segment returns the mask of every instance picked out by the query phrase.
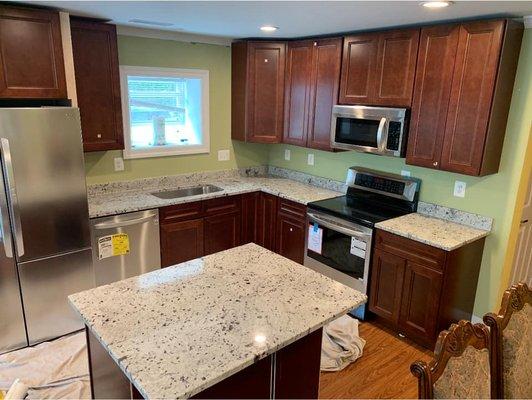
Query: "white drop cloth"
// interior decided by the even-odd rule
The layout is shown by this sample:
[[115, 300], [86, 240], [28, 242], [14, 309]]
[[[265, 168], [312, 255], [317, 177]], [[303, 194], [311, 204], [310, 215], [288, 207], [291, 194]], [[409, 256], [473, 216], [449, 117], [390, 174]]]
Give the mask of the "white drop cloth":
[[343, 369], [352, 362], [361, 357], [366, 341], [359, 336], [359, 328], [358, 330], [359, 321], [353, 318], [348, 315], [344, 315], [324, 327], [322, 339], [321, 362], [321, 371], [338, 371]]
[[23, 349], [0, 355], [0, 390], [7, 390], [17, 378], [30, 388], [26, 399], [90, 399], [90, 380], [89, 376], [85, 332], [80, 332], [49, 342], [45, 342], [33, 347], [28, 347]]

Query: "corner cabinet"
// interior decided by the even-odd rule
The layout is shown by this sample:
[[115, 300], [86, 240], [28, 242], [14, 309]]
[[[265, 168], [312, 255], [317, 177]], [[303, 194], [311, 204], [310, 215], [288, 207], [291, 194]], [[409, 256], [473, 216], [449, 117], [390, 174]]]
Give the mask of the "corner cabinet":
[[410, 164], [474, 176], [481, 176], [494, 173], [498, 170], [523, 32], [523, 24], [508, 20], [489, 20], [422, 28], [418, 61], [406, 162]]
[[116, 26], [110, 24], [77, 18], [71, 18], [71, 32], [77, 95], [78, 106], [80, 110], [82, 132], [84, 151], [88, 152], [92, 151], [119, 150], [124, 148], [119, 68], [117, 42]]
[[0, 98], [23, 99], [66, 99], [67, 95], [59, 13], [54, 11], [41, 9], [31, 9], [12, 6], [0, 5]]
[[339, 99], [339, 104], [373, 105], [382, 106], [410, 107], [411, 103], [419, 38], [419, 29], [404, 29], [388, 31], [367, 33], [344, 37], [341, 79]]
[[333, 105], [337, 103], [339, 85], [342, 45], [342, 38], [329, 38], [323, 39], [288, 42], [287, 51], [286, 76], [285, 87], [285, 109], [283, 142], [291, 144], [324, 150], [332, 150], [330, 146], [331, 112]]
[[484, 244], [483, 238], [451, 251], [447, 251], [377, 229], [370, 278], [369, 310], [384, 324], [424, 346], [432, 349], [440, 331], [447, 328], [450, 324], [461, 319], [471, 319]]
[[283, 132], [283, 114], [286, 46], [285, 42], [265, 42], [243, 41], [232, 44], [232, 101], [231, 105], [232, 111], [231, 126], [232, 139], [251, 142], [266, 143], [281, 143]]

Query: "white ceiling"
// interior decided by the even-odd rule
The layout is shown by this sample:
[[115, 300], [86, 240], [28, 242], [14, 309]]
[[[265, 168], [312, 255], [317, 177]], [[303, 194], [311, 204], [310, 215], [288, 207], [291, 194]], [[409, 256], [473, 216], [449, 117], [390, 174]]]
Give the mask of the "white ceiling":
[[[485, 16], [522, 16], [532, 14], [532, 1], [457, 1], [449, 8], [433, 10], [421, 7], [418, 1], [35, 1], [31, 3], [54, 7], [74, 14], [108, 19], [119, 25], [124, 25], [230, 38], [257, 37], [293, 37], [326, 34], [340, 32], [372, 29]], [[129, 23], [132, 18], [174, 24], [169, 27], [151, 27], [147, 25]], [[279, 26], [278, 32], [268, 34], [262, 33], [258, 28], [265, 24]]]

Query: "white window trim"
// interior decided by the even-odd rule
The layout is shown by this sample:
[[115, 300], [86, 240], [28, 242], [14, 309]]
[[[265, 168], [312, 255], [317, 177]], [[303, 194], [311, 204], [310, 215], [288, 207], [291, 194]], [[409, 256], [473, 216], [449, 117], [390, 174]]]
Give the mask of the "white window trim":
[[[121, 95], [125, 147], [123, 154], [123, 159], [132, 159], [158, 157], [180, 155], [210, 153], [209, 116], [209, 70], [193, 69], [168, 68], [144, 67], [120, 65]], [[129, 95], [127, 88], [127, 75], [140, 75], [169, 77], [167, 76], [198, 78], [202, 79], [202, 121], [201, 123], [203, 144], [179, 147], [153, 147], [149, 149], [136, 151], [132, 151], [131, 144], [130, 126]]]

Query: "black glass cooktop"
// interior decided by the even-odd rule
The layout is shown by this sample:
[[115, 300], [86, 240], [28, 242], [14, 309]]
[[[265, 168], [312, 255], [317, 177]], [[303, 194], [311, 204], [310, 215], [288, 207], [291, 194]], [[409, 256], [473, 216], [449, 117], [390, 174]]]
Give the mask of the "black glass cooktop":
[[362, 198], [358, 197], [354, 197], [342, 196], [324, 200], [309, 203], [308, 208], [323, 212], [361, 224], [368, 227], [373, 227], [376, 223], [410, 213], [416, 210], [394, 205], [393, 200], [388, 204], [369, 194]]

